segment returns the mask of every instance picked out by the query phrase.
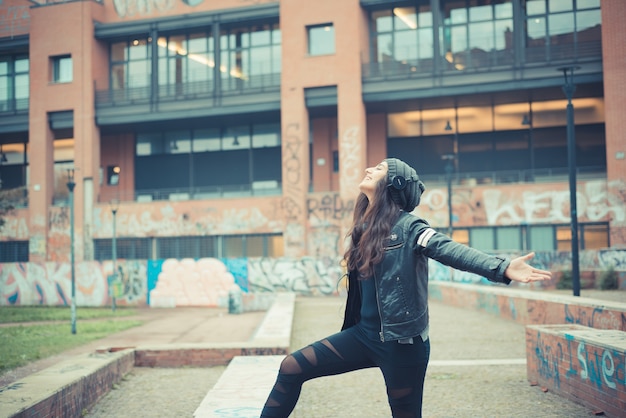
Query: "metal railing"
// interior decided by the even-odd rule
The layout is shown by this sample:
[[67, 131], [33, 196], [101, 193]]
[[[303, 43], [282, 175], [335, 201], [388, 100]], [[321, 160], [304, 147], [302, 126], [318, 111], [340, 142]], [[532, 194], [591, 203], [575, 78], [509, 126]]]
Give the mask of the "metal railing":
[[144, 104], [162, 102], [186, 101], [195, 99], [214, 98], [242, 94], [251, 94], [267, 92], [280, 92], [280, 74], [263, 74], [250, 76], [245, 79], [233, 78], [219, 79], [219, 89], [215, 89], [218, 84], [215, 79], [169, 84], [161, 84], [156, 87], [154, 93], [148, 76], [143, 80], [134, 80], [142, 85], [138, 87], [128, 87], [121, 89], [95, 90], [95, 101], [98, 108], [121, 105]]
[[28, 113], [29, 107], [29, 98], [21, 98], [19, 99], [14, 99], [4, 100], [0, 101], [0, 116], [4, 116], [6, 114], [18, 114], [22, 113], [24, 114]]
[[[571, 44], [559, 45], [547, 45], [524, 48], [524, 62], [516, 63], [513, 49], [485, 51], [477, 48], [456, 53], [449, 57], [437, 56], [430, 58], [398, 61], [392, 60], [381, 62], [362, 63], [362, 76], [364, 80], [424, 78], [441, 75], [452, 72], [458, 74], [483, 71], [498, 68], [514, 68], [543, 63], [550, 64], [561, 62], [575, 63], [591, 59], [602, 59], [602, 47], [601, 40]], [[435, 61], [437, 65], [438, 70], [436, 70]]]
[[[282, 186], [280, 182], [274, 181], [269, 182], [257, 182], [250, 184], [231, 185], [221, 186], [195, 187], [162, 188], [156, 189], [139, 189], [129, 192], [121, 192], [115, 194], [115, 199], [124, 202], [181, 201], [211, 199], [246, 197], [277, 196], [282, 194]], [[110, 193], [100, 198], [100, 203], [105, 203], [111, 198]]]
[[[560, 168], [554, 168], [527, 170], [515, 170], [472, 172], [457, 172], [452, 175], [452, 183], [456, 185], [464, 185], [469, 186], [520, 183], [538, 183], [567, 181], [569, 173], [567, 166]], [[577, 179], [582, 180], [601, 179], [606, 177], [606, 166], [577, 167]], [[443, 185], [447, 183], [447, 178], [446, 174], [427, 174], [419, 176], [426, 184], [437, 185]]]

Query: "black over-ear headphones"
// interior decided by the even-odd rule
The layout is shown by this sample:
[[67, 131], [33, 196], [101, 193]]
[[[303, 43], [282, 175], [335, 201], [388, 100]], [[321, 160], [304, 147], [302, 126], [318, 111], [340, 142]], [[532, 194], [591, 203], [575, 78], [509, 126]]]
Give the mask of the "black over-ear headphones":
[[389, 186], [387, 187], [392, 187], [397, 190], [403, 190], [406, 188], [408, 183], [418, 181], [418, 178], [414, 175], [413, 175], [409, 178], [408, 179], [401, 175], [396, 175], [391, 178], [391, 183], [387, 185]]

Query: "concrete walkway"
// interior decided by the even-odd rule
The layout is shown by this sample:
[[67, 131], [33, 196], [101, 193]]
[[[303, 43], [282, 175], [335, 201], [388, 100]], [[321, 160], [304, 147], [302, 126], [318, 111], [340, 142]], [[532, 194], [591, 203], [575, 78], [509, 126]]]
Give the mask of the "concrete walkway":
[[[593, 412], [528, 383], [526, 376], [524, 326], [483, 313], [431, 302], [431, 357], [425, 390], [424, 413], [426, 417], [480, 417], [487, 416], [520, 417], [534, 416], [549, 417], [574, 417], [593, 416]], [[3, 386], [45, 370], [53, 365], [92, 354], [97, 349], [119, 347], [225, 345], [232, 346], [234, 342], [249, 342], [261, 327], [266, 312], [258, 312], [230, 315], [224, 309], [153, 309], [140, 312], [146, 322], [143, 326], [125, 331], [47, 360], [40, 361], [1, 377]], [[88, 411], [84, 410], [75, 416], [102, 417], [190, 417], [227, 368], [221, 365], [212, 367], [157, 368], [135, 367]], [[293, 417], [390, 417], [381, 376], [377, 370], [367, 370], [318, 380], [306, 383]], [[295, 304], [289, 350], [295, 350], [337, 331], [341, 325], [344, 299], [339, 297], [306, 298], [298, 297]], [[0, 387], [0, 408], [7, 391], [6, 387]], [[109, 356], [121, 355], [109, 350]], [[616, 294], [619, 301], [624, 292]]]

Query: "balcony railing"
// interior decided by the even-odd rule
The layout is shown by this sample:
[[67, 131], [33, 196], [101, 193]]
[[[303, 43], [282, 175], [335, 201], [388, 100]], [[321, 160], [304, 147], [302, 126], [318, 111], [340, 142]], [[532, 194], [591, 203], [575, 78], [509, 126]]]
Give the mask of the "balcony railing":
[[[557, 182], [568, 181], [569, 170], [566, 166], [562, 168], [555, 168], [528, 170], [516, 170], [473, 172], [466, 172], [454, 173], [452, 176], [452, 183], [458, 185], [465, 185], [469, 186], [497, 184], [524, 183], [536, 183]], [[585, 180], [606, 178], [606, 166], [589, 166], [587, 167], [577, 167], [576, 171], [578, 180]], [[427, 174], [419, 176], [425, 184], [440, 185], [446, 184], [447, 180], [446, 174]]]
[[21, 99], [0, 100], [0, 116], [4, 116], [6, 114], [11, 114], [28, 113], [29, 107], [29, 98], [19, 98]]
[[400, 61], [390, 60], [382, 62], [363, 63], [362, 68], [362, 76], [364, 80], [393, 79], [425, 78], [450, 73], [463, 73], [490, 70], [497, 68], [501, 69], [523, 67], [542, 63], [551, 64], [562, 62], [575, 63], [587, 60], [600, 59], [602, 55], [601, 40], [586, 42], [580, 42], [575, 44], [532, 46], [524, 50], [524, 62], [516, 63], [513, 49], [485, 51], [477, 48], [441, 57]]
[[143, 104], [161, 102], [185, 101], [197, 99], [216, 98], [239, 94], [251, 94], [267, 92], [276, 92], [280, 90], [280, 74], [252, 75], [245, 79], [231, 78], [219, 79], [220, 88], [216, 90], [217, 80], [209, 80], [170, 84], [161, 84], [156, 87], [154, 93], [149, 78], [134, 81], [142, 86], [138, 87], [128, 87], [123, 89], [107, 90], [96, 90], [96, 107], [104, 107], [122, 105]]

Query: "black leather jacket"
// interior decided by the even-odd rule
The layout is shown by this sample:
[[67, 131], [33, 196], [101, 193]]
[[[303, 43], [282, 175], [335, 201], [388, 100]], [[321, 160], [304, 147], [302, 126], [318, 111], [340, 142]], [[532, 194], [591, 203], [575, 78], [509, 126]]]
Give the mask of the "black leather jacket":
[[[379, 314], [381, 321], [380, 341], [399, 340], [418, 336], [428, 327], [428, 257], [456, 269], [475, 273], [495, 282], [509, 284], [510, 280], [504, 277], [504, 272], [510, 263], [507, 259], [486, 254], [480, 251], [452, 241], [447, 235], [437, 232], [424, 220], [406, 212], [402, 212], [385, 243], [385, 254], [381, 263], [375, 267], [374, 276]], [[360, 319], [361, 298], [356, 271], [349, 271], [348, 276], [348, 294], [342, 330], [355, 325]]]

